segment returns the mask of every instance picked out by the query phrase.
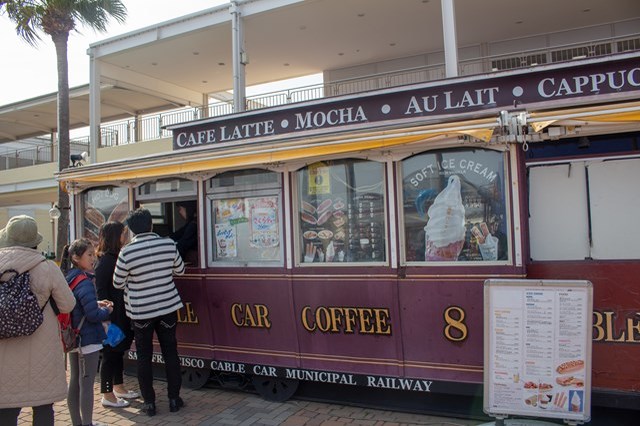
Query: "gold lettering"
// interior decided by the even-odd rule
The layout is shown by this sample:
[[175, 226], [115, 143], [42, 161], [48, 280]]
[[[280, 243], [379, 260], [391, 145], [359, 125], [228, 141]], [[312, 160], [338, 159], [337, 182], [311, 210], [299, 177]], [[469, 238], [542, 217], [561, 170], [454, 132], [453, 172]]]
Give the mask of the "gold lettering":
[[603, 327], [602, 328], [603, 321], [603, 317], [601, 313], [597, 312], [593, 312], [593, 318], [594, 322], [593, 326], [595, 334], [595, 337], [593, 337], [594, 342], [595, 341], [599, 341], [604, 339], [605, 337], [605, 331]]
[[447, 324], [444, 328], [444, 334], [447, 339], [451, 341], [458, 342], [463, 341], [467, 338], [468, 332], [466, 325], [464, 324], [465, 312], [461, 307], [455, 306], [449, 306], [444, 312], [444, 319]]
[[271, 328], [271, 323], [268, 317], [269, 314], [268, 309], [266, 305], [258, 304], [260, 305], [255, 305], [256, 312], [256, 316], [258, 321], [258, 327], [265, 328]]
[[242, 315], [242, 308], [240, 304], [236, 303], [234, 303], [231, 307], [231, 313], [232, 321], [236, 326], [241, 327], [242, 325], [242, 319], [237, 317], [236, 312], [238, 312], [238, 315]]
[[356, 320], [357, 310], [354, 308], [344, 308], [345, 320], [345, 333], [353, 333], [355, 332]]
[[620, 337], [616, 338], [614, 337], [614, 333], [613, 328], [615, 321], [615, 313], [611, 311], [604, 313], [606, 320], [606, 329], [607, 337], [604, 341], [611, 342], [623, 342], [625, 339], [625, 334], [623, 331]]
[[329, 329], [330, 325], [329, 314], [326, 308], [322, 307], [321, 307], [316, 310], [316, 321], [318, 329], [323, 332], [327, 332]]
[[372, 311], [374, 311], [374, 317], [376, 320], [376, 334], [380, 334], [391, 335], [391, 325], [389, 324], [389, 320], [388, 311], [385, 309], [376, 308]]
[[628, 335], [626, 342], [629, 343], [639, 343], [640, 341], [636, 337], [640, 335], [640, 322], [635, 318], [627, 318], [627, 329]]
[[253, 305], [248, 304], [242, 305], [238, 303], [234, 303], [231, 307], [231, 318], [234, 325], [241, 327], [264, 328], [271, 328], [271, 323], [268, 317], [269, 312], [267, 306], [263, 305]]
[[195, 324], [199, 324], [199, 321], [196, 315], [191, 302], [185, 302], [184, 307], [177, 311], [178, 322], [180, 323]]
[[301, 312], [301, 319], [303, 328], [311, 333], [317, 330], [326, 333], [340, 333], [351, 334], [357, 331], [362, 334], [368, 334], [391, 335], [390, 313], [388, 309], [382, 308], [346, 307], [328, 307], [320, 306], [316, 308], [314, 312], [310, 306], [305, 306]]
[[308, 312], [311, 310], [310, 306], [304, 306], [301, 312], [301, 319], [303, 326], [307, 331], [311, 332], [315, 331], [317, 327], [316, 328], [315, 322], [313, 326], [312, 327], [309, 323]]
[[375, 331], [371, 323], [371, 309], [367, 308], [358, 308], [358, 312], [360, 317], [360, 332], [366, 334], [373, 334]]

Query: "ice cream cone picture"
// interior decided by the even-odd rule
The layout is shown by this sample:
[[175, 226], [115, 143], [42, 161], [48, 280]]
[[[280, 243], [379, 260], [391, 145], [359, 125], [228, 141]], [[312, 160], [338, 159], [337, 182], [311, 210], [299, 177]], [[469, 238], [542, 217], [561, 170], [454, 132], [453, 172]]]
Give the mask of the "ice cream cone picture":
[[425, 261], [453, 261], [457, 260], [465, 241], [465, 209], [462, 202], [460, 178], [456, 175], [451, 175], [446, 188], [439, 193], [427, 213], [429, 218], [425, 230]]

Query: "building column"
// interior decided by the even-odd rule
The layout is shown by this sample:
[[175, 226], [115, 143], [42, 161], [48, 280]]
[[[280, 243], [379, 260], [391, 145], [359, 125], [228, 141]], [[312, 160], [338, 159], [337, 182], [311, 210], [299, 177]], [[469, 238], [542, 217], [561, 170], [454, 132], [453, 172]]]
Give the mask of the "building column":
[[245, 111], [246, 97], [245, 66], [247, 62], [246, 54], [244, 50], [244, 43], [243, 22], [240, 11], [236, 2], [231, 0], [229, 9], [232, 16], [232, 43], [233, 79], [234, 114]]
[[454, 0], [441, 0], [444, 43], [446, 79], [458, 76], [458, 68], [457, 45], [456, 35], [455, 16]]
[[100, 143], [101, 108], [101, 98], [100, 67], [95, 57], [93, 50], [91, 48], [87, 51], [90, 58], [90, 73], [89, 96], [89, 119], [90, 123], [89, 146], [88, 148], [90, 157], [90, 163], [97, 163], [97, 154]]

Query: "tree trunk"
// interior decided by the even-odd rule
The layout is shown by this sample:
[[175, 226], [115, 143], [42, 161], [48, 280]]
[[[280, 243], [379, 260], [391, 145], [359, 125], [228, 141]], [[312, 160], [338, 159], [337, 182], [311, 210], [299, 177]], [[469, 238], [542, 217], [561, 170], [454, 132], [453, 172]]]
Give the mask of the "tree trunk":
[[[61, 171], [69, 166], [70, 162], [70, 126], [68, 70], [68, 60], [67, 56], [68, 40], [68, 31], [67, 33], [55, 34], [51, 36], [56, 49], [58, 81], [57, 108], [58, 150], [58, 170]], [[69, 242], [69, 196], [61, 184], [58, 187], [58, 207], [61, 213], [60, 217], [58, 220], [56, 246], [56, 259], [59, 261], [62, 255], [63, 249]]]

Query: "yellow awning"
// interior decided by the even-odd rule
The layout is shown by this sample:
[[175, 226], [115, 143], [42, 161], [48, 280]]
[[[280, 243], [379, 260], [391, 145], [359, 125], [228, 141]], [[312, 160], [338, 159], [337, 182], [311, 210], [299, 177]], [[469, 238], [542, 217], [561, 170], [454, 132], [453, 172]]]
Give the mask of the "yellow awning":
[[563, 120], [592, 121], [601, 122], [631, 122], [640, 121], [640, 102], [627, 102], [629, 103], [610, 104], [579, 108], [573, 108], [540, 112], [534, 112], [529, 115], [528, 121], [535, 131], [539, 131], [556, 122]]
[[336, 155], [378, 150], [419, 142], [446, 135], [465, 134], [484, 141], [489, 141], [497, 122], [495, 118], [459, 122], [427, 125], [401, 129], [381, 130], [355, 134], [336, 134], [293, 140], [245, 144], [240, 146], [224, 147], [210, 147], [200, 150], [177, 151], [143, 159], [130, 159], [120, 162], [112, 162], [85, 166], [81, 168], [68, 169], [58, 174], [58, 179], [63, 182], [75, 182], [81, 184], [107, 183], [144, 180], [154, 178], [245, 167], [253, 167], [269, 164], [307, 159], [311, 161]]

